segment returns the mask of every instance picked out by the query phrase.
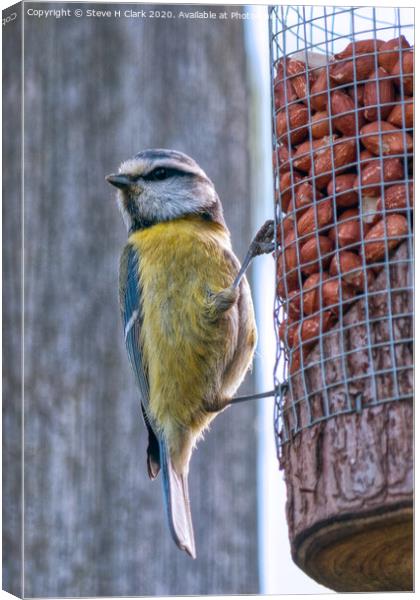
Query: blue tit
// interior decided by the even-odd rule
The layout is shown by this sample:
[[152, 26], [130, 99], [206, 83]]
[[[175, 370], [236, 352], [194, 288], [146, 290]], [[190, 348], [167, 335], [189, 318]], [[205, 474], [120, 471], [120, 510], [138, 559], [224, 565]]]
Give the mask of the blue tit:
[[117, 200], [128, 231], [128, 241], [121, 255], [119, 290], [125, 341], [129, 357], [141, 395], [141, 409], [148, 432], [147, 466], [149, 477], [153, 479], [162, 471], [164, 497], [171, 534], [178, 547], [195, 559], [196, 554], [188, 487], [189, 464], [193, 448], [215, 416], [227, 406], [240, 385], [251, 363], [256, 344], [256, 327], [249, 287], [238, 260], [232, 250], [229, 231], [224, 220], [222, 206], [212, 182], [194, 160], [183, 153], [171, 150], [155, 149], [144, 151], [121, 164], [118, 174], [109, 175], [106, 180], [117, 188]]

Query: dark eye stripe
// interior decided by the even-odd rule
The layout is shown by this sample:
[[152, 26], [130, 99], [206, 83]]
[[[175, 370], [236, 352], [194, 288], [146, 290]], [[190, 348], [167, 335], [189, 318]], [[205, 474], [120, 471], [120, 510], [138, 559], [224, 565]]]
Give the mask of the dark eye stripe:
[[180, 176], [186, 176], [191, 175], [190, 173], [174, 168], [157, 167], [157, 168], [146, 174], [141, 176], [142, 179], [146, 181], [150, 181], [163, 180], [171, 177]]

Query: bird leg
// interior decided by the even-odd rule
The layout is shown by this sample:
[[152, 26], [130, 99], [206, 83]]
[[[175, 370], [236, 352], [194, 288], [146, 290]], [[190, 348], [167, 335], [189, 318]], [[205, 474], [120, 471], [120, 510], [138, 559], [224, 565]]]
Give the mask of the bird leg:
[[227, 288], [215, 294], [209, 293], [209, 314], [210, 318], [217, 319], [223, 313], [230, 309], [238, 299], [239, 293], [239, 284], [247, 269], [252, 259], [258, 255], [270, 253], [274, 250], [274, 224], [273, 220], [267, 220], [259, 230], [251, 243], [247, 253], [238, 273], [234, 280], [233, 284]]
[[219, 412], [229, 406], [235, 404], [251, 400], [256, 400], [264, 398], [274, 397], [276, 393], [276, 389], [261, 393], [242, 396], [226, 399], [219, 399], [216, 404], [213, 403], [211, 409], [210, 407], [206, 407], [207, 412]]
[[252, 241], [250, 245], [247, 253], [239, 271], [232, 285], [232, 288], [237, 288], [249, 265], [252, 259], [257, 256], [273, 252], [275, 247], [274, 240], [274, 220], [267, 220], [259, 230]]
[[235, 397], [229, 400], [227, 404], [235, 404], [240, 403], [245, 401], [254, 400], [271, 397], [274, 397], [276, 393], [275, 389], [269, 391], [256, 394], [247, 395]]

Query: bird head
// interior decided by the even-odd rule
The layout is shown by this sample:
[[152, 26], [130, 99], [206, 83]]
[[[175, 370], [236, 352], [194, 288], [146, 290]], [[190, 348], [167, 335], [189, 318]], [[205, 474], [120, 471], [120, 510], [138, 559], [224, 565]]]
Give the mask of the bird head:
[[178, 151], [162, 149], [153, 149], [143, 151], [122, 163], [117, 174], [107, 175], [106, 180], [118, 189], [117, 198], [123, 217], [129, 231], [144, 228], [163, 221], [168, 221], [191, 215], [201, 215], [204, 219], [216, 221], [224, 225], [223, 214], [221, 204], [212, 182], [195, 161], [188, 156]]

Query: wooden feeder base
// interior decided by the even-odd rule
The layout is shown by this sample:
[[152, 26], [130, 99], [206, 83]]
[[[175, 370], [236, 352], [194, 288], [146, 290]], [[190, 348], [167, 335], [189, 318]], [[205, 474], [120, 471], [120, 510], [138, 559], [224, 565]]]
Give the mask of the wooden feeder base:
[[298, 542], [294, 559], [298, 566], [319, 583], [340, 592], [405, 591], [413, 591], [413, 516], [412, 507], [397, 508], [393, 514], [367, 516], [363, 518], [351, 518], [333, 523], [327, 523], [312, 533], [301, 536], [302, 542]]

